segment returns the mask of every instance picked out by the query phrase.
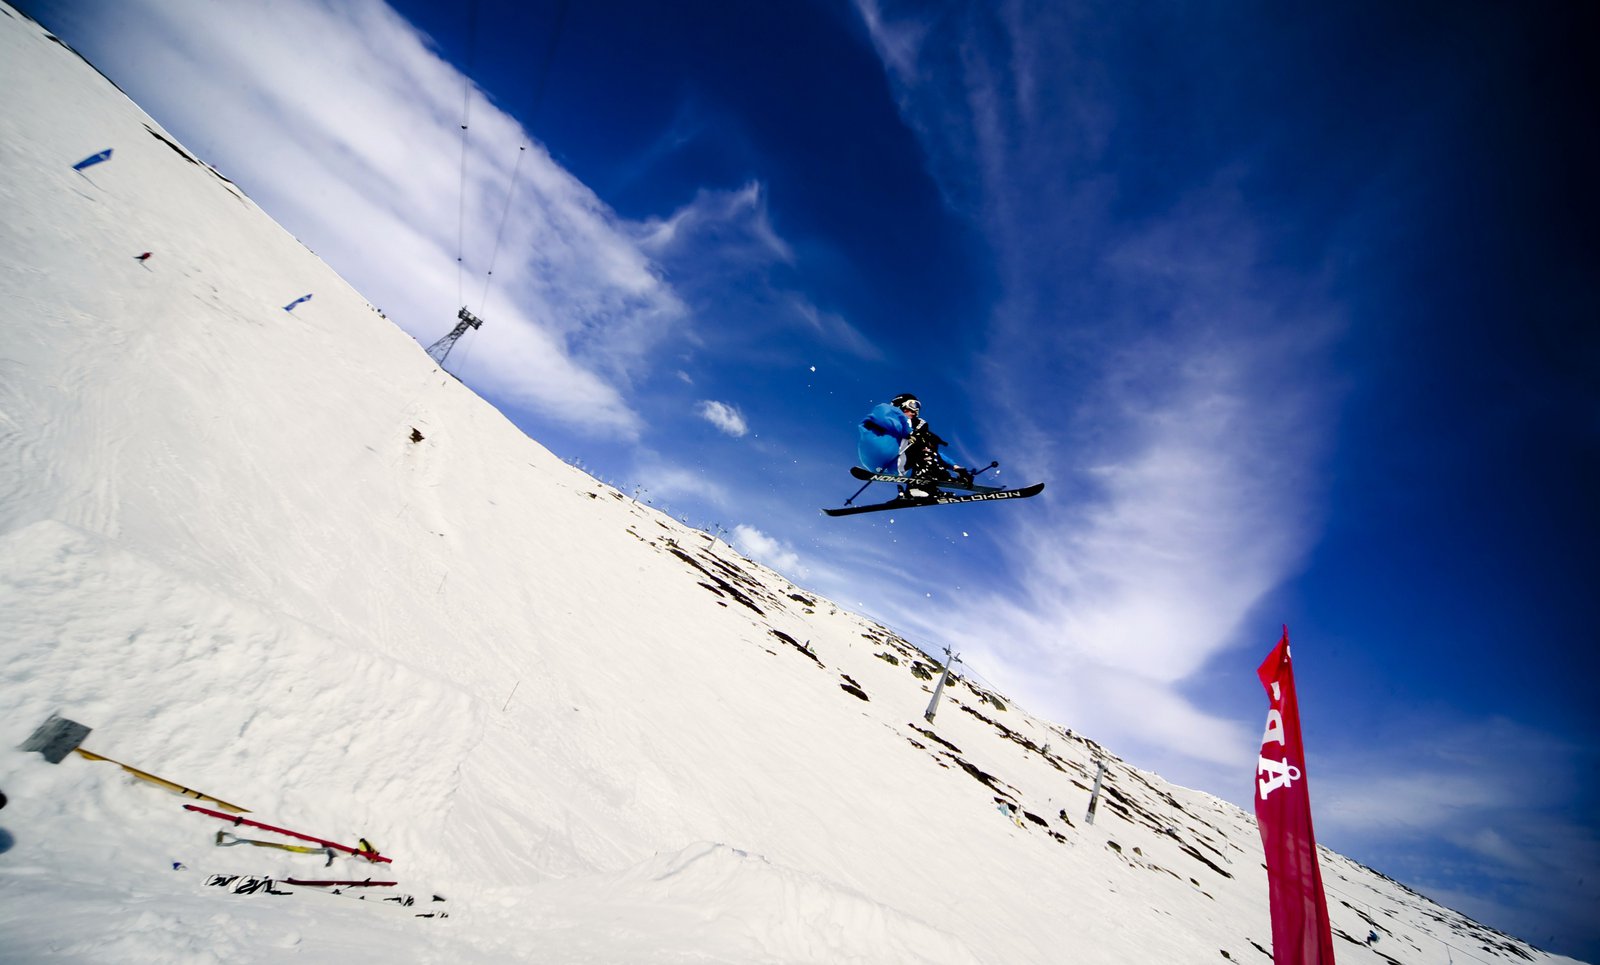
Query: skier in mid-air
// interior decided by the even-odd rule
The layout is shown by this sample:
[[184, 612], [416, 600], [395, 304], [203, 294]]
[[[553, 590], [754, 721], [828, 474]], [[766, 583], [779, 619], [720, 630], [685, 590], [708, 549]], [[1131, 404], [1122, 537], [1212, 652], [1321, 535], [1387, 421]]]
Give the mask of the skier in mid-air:
[[[898, 474], [936, 482], [950, 481], [969, 488], [972, 484], [972, 471], [944, 458], [938, 450], [946, 444], [920, 415], [921, 402], [913, 393], [903, 393], [873, 409], [863, 421], [858, 454], [863, 467], [874, 472], [888, 472], [892, 466]], [[927, 491], [912, 487], [903, 487], [905, 495], [917, 497], [928, 495]]]
[[[921, 416], [921, 402], [913, 393], [903, 393], [873, 408], [858, 426], [858, 464], [850, 473], [865, 484], [840, 507], [821, 510], [828, 516], [844, 516], [926, 506], [1022, 499], [1038, 495], [1045, 488], [1042, 482], [1014, 489], [975, 484], [974, 476], [998, 467], [998, 460], [975, 471], [948, 460], [938, 451], [946, 444]], [[888, 502], [853, 506], [854, 501], [873, 480], [897, 484], [899, 494]]]

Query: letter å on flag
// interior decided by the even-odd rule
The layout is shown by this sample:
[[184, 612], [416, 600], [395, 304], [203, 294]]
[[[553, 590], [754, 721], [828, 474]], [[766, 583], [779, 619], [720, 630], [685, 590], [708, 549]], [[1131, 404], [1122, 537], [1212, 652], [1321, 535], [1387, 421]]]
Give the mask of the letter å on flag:
[[1314, 836], [1287, 630], [1285, 626], [1281, 640], [1257, 670], [1270, 702], [1257, 765], [1255, 807], [1265, 852], [1268, 874], [1274, 965], [1334, 965], [1329, 917]]

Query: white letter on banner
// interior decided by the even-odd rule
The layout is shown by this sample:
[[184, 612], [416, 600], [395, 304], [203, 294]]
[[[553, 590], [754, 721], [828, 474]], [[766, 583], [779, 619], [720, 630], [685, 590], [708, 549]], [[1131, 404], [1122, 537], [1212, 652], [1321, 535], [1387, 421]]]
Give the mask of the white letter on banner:
[[1273, 742], [1285, 744], [1285, 731], [1281, 712], [1277, 709], [1268, 709], [1266, 727], [1262, 739], [1262, 744]]
[[1297, 780], [1301, 777], [1300, 769], [1291, 765], [1285, 760], [1274, 760], [1263, 756], [1258, 758], [1258, 775], [1265, 772], [1270, 775], [1270, 779], [1258, 781], [1261, 798], [1265, 800], [1272, 791], [1290, 785], [1292, 781]]

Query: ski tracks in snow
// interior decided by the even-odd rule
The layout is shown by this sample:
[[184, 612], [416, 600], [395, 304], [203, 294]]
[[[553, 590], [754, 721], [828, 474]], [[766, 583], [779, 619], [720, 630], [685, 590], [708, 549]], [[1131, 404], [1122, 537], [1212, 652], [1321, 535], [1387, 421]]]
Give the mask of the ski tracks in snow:
[[[486, 890], [477, 901], [484, 926], [497, 917], [506, 920], [507, 928], [476, 927], [475, 943], [482, 951], [516, 957], [527, 952], [494, 938], [506, 934], [536, 934], [540, 960], [578, 963], [627, 961], [645, 963], [694, 961], [712, 963], [781, 962], [877, 963], [886, 962], [967, 965], [983, 961], [960, 937], [880, 902], [869, 895], [813, 873], [777, 864], [762, 856], [715, 842], [698, 842], [675, 851], [662, 852], [623, 870], [556, 880], [528, 888]], [[608, 922], [604, 935], [596, 933], [596, 922]]]

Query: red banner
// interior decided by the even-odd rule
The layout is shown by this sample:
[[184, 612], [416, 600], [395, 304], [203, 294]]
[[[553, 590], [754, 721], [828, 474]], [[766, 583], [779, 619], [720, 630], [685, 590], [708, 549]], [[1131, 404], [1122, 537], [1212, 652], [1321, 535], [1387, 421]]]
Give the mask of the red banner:
[[1313, 830], [1304, 756], [1292, 671], [1288, 634], [1285, 626], [1281, 640], [1257, 670], [1270, 702], [1259, 755], [1256, 779], [1255, 808], [1265, 852], [1269, 886], [1274, 965], [1333, 965], [1334, 960], [1329, 919]]

